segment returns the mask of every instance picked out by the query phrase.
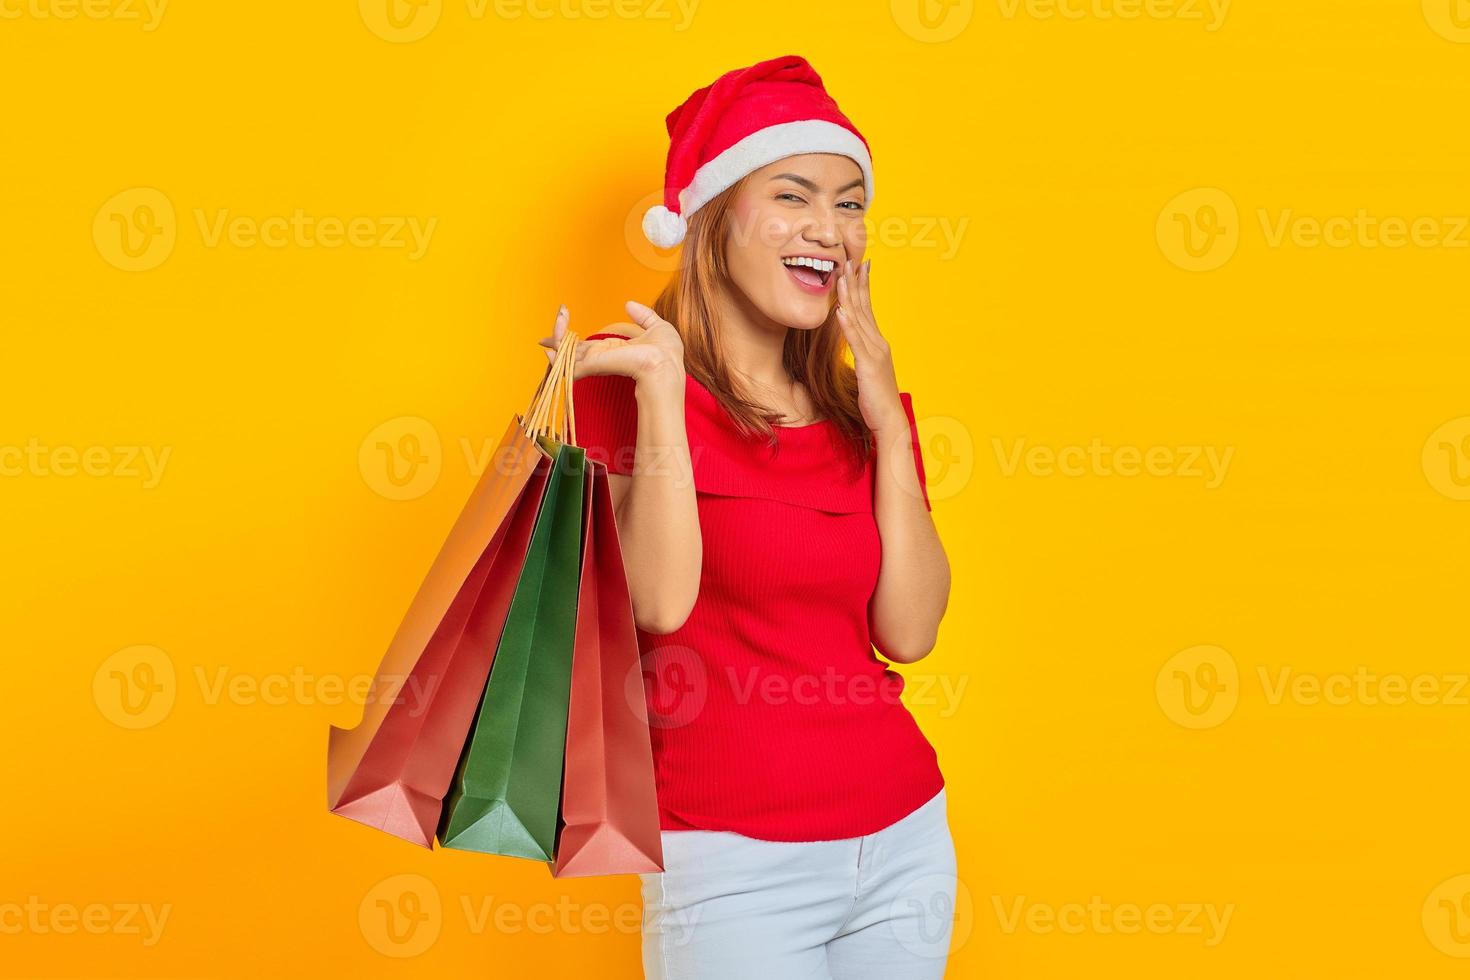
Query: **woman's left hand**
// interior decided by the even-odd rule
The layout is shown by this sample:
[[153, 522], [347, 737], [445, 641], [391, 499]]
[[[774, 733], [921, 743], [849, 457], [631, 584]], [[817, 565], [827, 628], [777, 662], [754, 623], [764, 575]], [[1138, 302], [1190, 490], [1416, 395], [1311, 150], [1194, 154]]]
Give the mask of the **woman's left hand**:
[[854, 355], [860, 409], [870, 430], [877, 432], [888, 426], [907, 428], [907, 417], [900, 398], [890, 346], [878, 330], [872, 308], [869, 281], [870, 260], [864, 261], [855, 274], [850, 260], [845, 260], [837, 286], [837, 320]]

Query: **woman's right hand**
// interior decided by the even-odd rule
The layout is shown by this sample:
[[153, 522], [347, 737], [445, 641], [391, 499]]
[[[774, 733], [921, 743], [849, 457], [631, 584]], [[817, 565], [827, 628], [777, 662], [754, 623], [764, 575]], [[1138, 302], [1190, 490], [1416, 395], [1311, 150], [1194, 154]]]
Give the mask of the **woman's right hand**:
[[[684, 356], [682, 338], [672, 324], [662, 318], [651, 308], [635, 301], [627, 301], [626, 308], [634, 323], [615, 324], [599, 332], [615, 331], [628, 336], [579, 341], [574, 356], [573, 380], [594, 375], [616, 375], [630, 377], [636, 382], [663, 376], [683, 380]], [[549, 361], [554, 360], [556, 351], [568, 329], [569, 312], [563, 304], [556, 318], [553, 335], [540, 340]]]

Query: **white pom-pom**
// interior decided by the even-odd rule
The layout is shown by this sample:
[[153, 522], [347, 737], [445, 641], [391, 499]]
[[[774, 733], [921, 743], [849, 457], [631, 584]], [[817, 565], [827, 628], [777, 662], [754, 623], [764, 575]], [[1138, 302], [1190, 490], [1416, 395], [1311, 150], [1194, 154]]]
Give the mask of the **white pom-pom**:
[[642, 221], [642, 228], [647, 239], [660, 248], [672, 248], [681, 243], [687, 230], [687, 223], [682, 215], [674, 213], [662, 205], [656, 205], [646, 212]]

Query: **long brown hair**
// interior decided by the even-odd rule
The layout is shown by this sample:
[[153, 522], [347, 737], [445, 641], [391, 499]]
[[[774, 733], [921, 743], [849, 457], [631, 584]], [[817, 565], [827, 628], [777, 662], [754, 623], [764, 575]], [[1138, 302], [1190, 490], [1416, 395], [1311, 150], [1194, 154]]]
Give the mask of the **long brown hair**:
[[[771, 423], [780, 418], [749, 398], [727, 364], [716, 298], [721, 288], [733, 289], [726, 259], [731, 218], [731, 203], [749, 177], [724, 191], [689, 216], [679, 266], [652, 306], [660, 317], [675, 325], [683, 340], [686, 371], [710, 391], [746, 435], [765, 438], [769, 446], [778, 444]], [[842, 441], [860, 461], [873, 452], [872, 439], [858, 407], [856, 375], [844, 358], [846, 343], [835, 317], [835, 306], [821, 326], [812, 330], [788, 329], [782, 360], [791, 377], [805, 386], [819, 415], [832, 423]]]

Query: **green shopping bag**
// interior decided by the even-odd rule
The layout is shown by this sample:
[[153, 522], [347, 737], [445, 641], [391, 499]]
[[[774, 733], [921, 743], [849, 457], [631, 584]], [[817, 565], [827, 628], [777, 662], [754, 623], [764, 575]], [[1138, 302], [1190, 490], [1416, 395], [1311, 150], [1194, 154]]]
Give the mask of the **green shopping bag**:
[[585, 449], [539, 435], [537, 443], [550, 459], [550, 474], [483, 697], [445, 806], [438, 838], [444, 847], [549, 861], [553, 857], [561, 794], [580, 574], [586, 471]]

